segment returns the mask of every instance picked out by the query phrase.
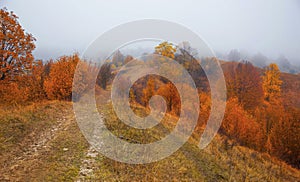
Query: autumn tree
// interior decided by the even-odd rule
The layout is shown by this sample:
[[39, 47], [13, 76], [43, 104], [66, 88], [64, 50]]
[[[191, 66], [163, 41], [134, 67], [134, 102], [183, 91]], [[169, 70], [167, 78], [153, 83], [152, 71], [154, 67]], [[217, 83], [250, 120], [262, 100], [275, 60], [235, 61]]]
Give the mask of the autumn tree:
[[136, 102], [136, 98], [133, 88], [130, 88], [129, 93], [129, 100], [130, 104], [132, 104]]
[[35, 38], [31, 34], [25, 33], [18, 21], [18, 17], [12, 12], [8, 12], [5, 8], [0, 10], [0, 26], [1, 24], [0, 39], [0, 80], [4, 80], [5, 78], [10, 77], [16, 75], [21, 75], [31, 70], [32, 68], [32, 63], [34, 59], [32, 53], [35, 48], [35, 43], [34, 45]]
[[299, 142], [300, 138], [300, 124], [299, 120], [300, 116], [300, 112], [299, 108], [298, 110], [294, 108], [288, 108], [289, 112], [284, 114], [285, 116], [285, 120], [278, 121], [274, 126], [270, 134], [270, 142], [272, 147], [270, 153], [286, 161], [294, 166], [299, 168], [300, 166], [300, 156], [299, 154], [300, 150], [300, 146]]
[[263, 86], [264, 96], [266, 101], [274, 101], [279, 99], [281, 95], [281, 86], [282, 82], [280, 78], [280, 71], [278, 67], [275, 63], [271, 63], [270, 65], [266, 67], [263, 78]]
[[78, 62], [77, 65], [72, 63], [73, 64], [71, 65], [76, 67], [76, 74], [74, 75], [73, 82], [77, 84], [73, 84], [72, 91], [72, 100], [74, 101], [78, 101], [82, 95], [84, 95], [88, 89], [93, 88], [94, 83], [93, 79], [97, 74], [95, 67], [90, 63], [92, 62], [89, 63], [84, 60], [79, 60], [77, 61], [76, 59], [80, 59], [77, 57], [79, 56], [75, 54], [75, 59], [75, 63]]
[[109, 81], [112, 77], [111, 71], [112, 72], [111, 68], [111, 64], [107, 63], [104, 63], [101, 67], [99, 72], [97, 78], [96, 82], [101, 88], [106, 89], [107, 85]]
[[[181, 54], [177, 54], [175, 58], [176, 61], [183, 66], [195, 82], [197, 88], [203, 91], [207, 91], [210, 89], [209, 86], [208, 80], [205, 72], [202, 67], [193, 55], [192, 55], [184, 49], [179, 48], [179, 50]], [[203, 60], [201, 60], [202, 62], [203, 65]], [[194, 50], [189, 50], [192, 51]]]
[[196, 49], [192, 48], [189, 42], [183, 41], [185, 42], [180, 43], [178, 46], [179, 51], [180, 51], [182, 56], [183, 56], [184, 59], [182, 60], [186, 61], [184, 63], [185, 67], [189, 67], [186, 65], [190, 65], [188, 63], [194, 60], [195, 60], [196, 55], [198, 54]]
[[1, 103], [10, 104], [23, 104], [27, 102], [38, 101], [45, 99], [46, 97], [43, 87], [43, 83], [45, 78], [45, 76], [44, 72], [45, 68], [42, 61], [38, 60], [33, 62], [33, 64], [32, 69], [30, 74], [28, 74], [20, 76], [16, 76], [12, 82], [11, 80], [5, 81], [7, 80], [2, 81], [0, 85], [0, 101]]
[[171, 82], [167, 82], [169, 83], [164, 84], [158, 89], [157, 94], [163, 96], [166, 101], [167, 107], [167, 112], [172, 112], [175, 114], [179, 115], [180, 113], [181, 103], [179, 94], [177, 89]]
[[57, 62], [52, 64], [50, 68], [50, 72], [49, 77], [45, 80], [44, 84], [44, 88], [49, 99], [70, 100], [71, 100], [72, 92], [72, 87], [74, 75], [77, 63], [80, 61], [79, 56], [76, 54], [72, 56], [64, 56], [60, 58]]
[[176, 48], [174, 47], [172, 43], [169, 43], [166, 41], [159, 44], [159, 45], [155, 47], [155, 53], [159, 54], [163, 56], [168, 57], [172, 59], [176, 58], [175, 57]]
[[261, 129], [259, 123], [244, 110], [241, 104], [239, 104], [237, 99], [235, 98], [231, 98], [227, 103], [226, 110], [223, 122], [222, 123], [221, 132], [222, 132], [229, 137], [242, 145], [252, 148], [256, 149], [260, 149], [262, 146], [262, 139], [263, 137]]
[[28, 98], [30, 101], [40, 100], [45, 99], [46, 94], [45, 94], [43, 86], [44, 86], [44, 82], [46, 78], [45, 69], [45, 67], [41, 59], [33, 62], [33, 66], [32, 69], [31, 74], [18, 78], [23, 80], [21, 80], [22, 83], [19, 81], [19, 85], [24, 83], [28, 89], [29, 93]]
[[153, 75], [150, 75], [148, 80], [147, 83], [146, 88], [143, 89], [143, 97], [142, 99], [145, 106], [147, 106], [151, 97], [155, 94], [156, 91], [155, 86], [155, 81], [153, 77]]
[[113, 64], [117, 67], [118, 67], [124, 64], [124, 59], [125, 59], [123, 54], [118, 50], [113, 54], [112, 60], [112, 64]]
[[258, 71], [251, 63], [246, 61], [247, 62], [242, 62], [238, 64], [234, 70], [230, 70], [230, 71], [226, 73], [227, 79], [227, 85], [228, 89], [229, 97], [236, 97], [246, 110], [253, 110], [262, 103], [263, 98], [262, 81], [262, 80]]

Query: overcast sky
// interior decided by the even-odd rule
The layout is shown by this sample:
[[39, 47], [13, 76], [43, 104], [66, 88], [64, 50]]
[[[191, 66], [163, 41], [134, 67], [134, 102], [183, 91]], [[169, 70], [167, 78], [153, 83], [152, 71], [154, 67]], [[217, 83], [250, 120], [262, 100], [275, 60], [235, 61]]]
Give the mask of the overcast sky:
[[175, 0], [59, 0], [1, 0], [0, 5], [14, 11], [20, 18], [19, 20], [26, 31], [32, 33], [37, 39], [37, 48], [34, 53], [36, 58], [40, 58], [44, 59], [55, 58], [64, 54], [70, 54], [76, 51], [82, 53], [89, 44], [104, 32], [117, 25], [131, 21], [148, 18], [168, 20], [184, 25], [202, 37], [211, 47], [214, 51], [226, 53], [235, 48], [248, 52], [252, 54], [260, 52], [275, 60], [280, 55], [285, 55], [291, 62], [300, 62], [300, 0], [253, 0], [243, 1], [235, 0], [209, 0], [205, 1]]

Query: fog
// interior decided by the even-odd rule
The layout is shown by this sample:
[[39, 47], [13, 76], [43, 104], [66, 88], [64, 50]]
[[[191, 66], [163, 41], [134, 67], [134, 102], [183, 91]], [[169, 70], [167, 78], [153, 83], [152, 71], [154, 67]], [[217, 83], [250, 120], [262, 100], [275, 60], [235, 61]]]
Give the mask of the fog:
[[271, 59], [276, 59], [283, 55], [291, 62], [295, 64], [300, 62], [300, 48], [299, 44], [300, 40], [300, 1], [296, 0], [289, 0], [285, 1], [279, 0], [252, 0], [245, 1], [231, 0], [227, 1], [219, 0], [200, 1], [156, 0], [149, 1], [133, 0], [112, 0], [108, 1], [100, 0], [53, 0], [49, 1], [43, 0], [1, 0], [0, 5], [14, 11], [20, 18], [19, 20], [26, 31], [32, 33], [37, 39], [37, 47], [34, 54], [37, 59], [45, 59], [56, 58], [64, 54], [70, 54], [74, 52], [82, 53], [89, 44], [104, 32], [117, 25], [134, 20], [145, 19], [162, 19], [178, 23], [183, 25], [195, 32], [207, 42], [214, 51], [220, 54], [227, 54], [233, 49], [237, 49], [242, 52], [253, 55], [260, 53]]

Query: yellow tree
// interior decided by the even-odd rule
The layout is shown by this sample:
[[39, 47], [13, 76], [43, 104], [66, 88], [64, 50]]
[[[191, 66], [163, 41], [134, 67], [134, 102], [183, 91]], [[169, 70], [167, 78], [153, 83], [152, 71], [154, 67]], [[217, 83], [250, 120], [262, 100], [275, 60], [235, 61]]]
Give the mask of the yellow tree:
[[159, 54], [163, 56], [168, 57], [172, 59], [176, 58], [175, 57], [176, 48], [174, 47], [172, 43], [169, 43], [166, 41], [159, 44], [159, 45], [155, 47], [155, 53]]
[[281, 92], [281, 86], [282, 82], [280, 78], [280, 71], [277, 65], [273, 63], [270, 64], [270, 65], [266, 67], [263, 78], [263, 85], [264, 97], [267, 102], [265, 104], [264, 110], [265, 124], [264, 128], [265, 132], [265, 134], [267, 137], [265, 146], [267, 151], [270, 152], [274, 149], [271, 149], [274, 147], [274, 143], [271, 138], [273, 138], [269, 135], [272, 133], [273, 127], [277, 125], [281, 122], [282, 122], [283, 118], [284, 109], [281, 103], [281, 98], [280, 100]]
[[282, 82], [280, 78], [280, 71], [278, 67], [275, 63], [271, 63], [268, 67], [266, 67], [263, 78], [263, 89], [266, 102], [267, 101], [275, 101], [280, 98], [281, 94], [281, 88]]
[[0, 10], [0, 23], [1, 27], [0, 34], [0, 80], [3, 80], [9, 76], [18, 75], [22, 74], [32, 69], [32, 65], [33, 59], [32, 52], [35, 48], [34, 44], [35, 38], [31, 34], [25, 33], [18, 21], [18, 17], [12, 12], [8, 12], [5, 8]]

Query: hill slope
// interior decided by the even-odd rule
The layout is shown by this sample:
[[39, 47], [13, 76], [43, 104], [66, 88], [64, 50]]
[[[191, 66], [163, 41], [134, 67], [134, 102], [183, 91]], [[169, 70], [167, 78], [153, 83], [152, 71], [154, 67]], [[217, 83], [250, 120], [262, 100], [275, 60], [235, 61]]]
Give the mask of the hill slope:
[[[19, 110], [1, 110], [0, 117], [0, 129], [6, 128], [6, 132], [1, 131], [1, 158], [0, 181], [41, 181], [45, 180], [50, 181], [72, 181], [76, 180], [81, 181], [91, 180], [114, 181], [146, 181], [153, 180], [176, 181], [180, 180], [193, 181], [293, 181], [300, 181], [300, 171], [292, 168], [284, 163], [271, 157], [266, 154], [262, 154], [241, 146], [235, 146], [229, 141], [218, 135], [208, 147], [204, 150], [198, 150], [196, 139], [192, 138], [179, 150], [169, 157], [156, 163], [144, 165], [132, 165], [120, 163], [107, 158], [97, 152], [90, 150], [87, 143], [81, 134], [73, 115], [71, 103], [61, 102], [49, 102], [41, 104], [37, 104], [29, 106], [22, 110], [21, 114], [16, 114]], [[143, 136], [133, 130], [129, 130], [125, 127], [117, 126], [118, 120], [114, 115], [109, 104], [101, 110], [108, 117], [106, 123], [113, 133], [128, 136], [141, 136], [140, 140], [147, 140]], [[85, 168], [91, 172], [85, 173], [81, 170]], [[20, 132], [13, 132], [16, 128], [20, 128]], [[18, 140], [12, 140], [18, 137], [22, 138]], [[8, 127], [14, 130], [7, 130]]]

